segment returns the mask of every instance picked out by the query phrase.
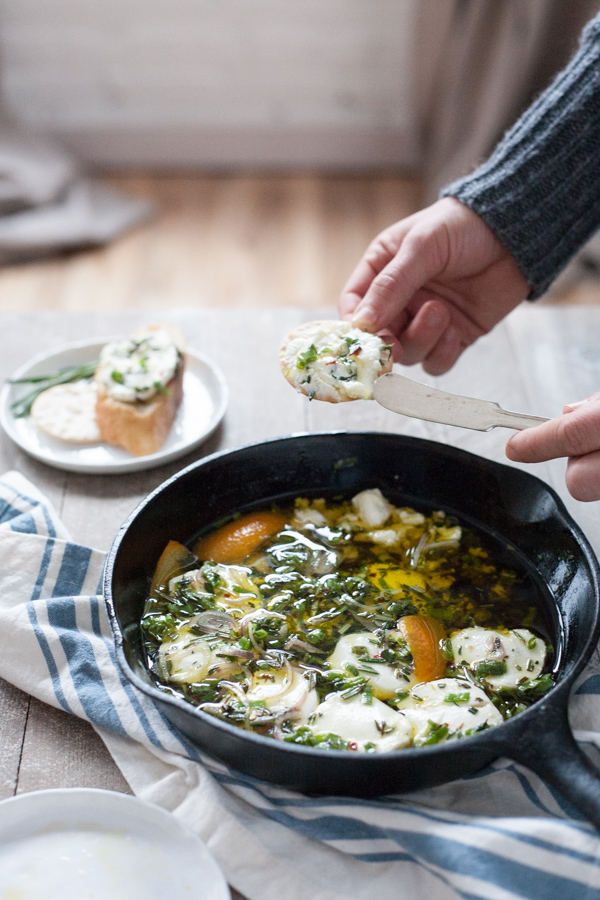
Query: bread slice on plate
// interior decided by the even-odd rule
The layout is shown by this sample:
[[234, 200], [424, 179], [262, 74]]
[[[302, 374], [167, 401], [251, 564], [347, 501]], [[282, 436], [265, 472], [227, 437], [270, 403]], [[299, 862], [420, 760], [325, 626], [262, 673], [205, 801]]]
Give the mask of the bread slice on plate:
[[128, 339], [107, 344], [102, 351], [95, 379], [97, 386], [96, 418], [101, 437], [107, 443], [124, 448], [136, 456], [148, 455], [157, 451], [164, 443], [174, 422], [183, 397], [184, 339], [178, 330], [166, 325], [154, 325], [137, 332]]

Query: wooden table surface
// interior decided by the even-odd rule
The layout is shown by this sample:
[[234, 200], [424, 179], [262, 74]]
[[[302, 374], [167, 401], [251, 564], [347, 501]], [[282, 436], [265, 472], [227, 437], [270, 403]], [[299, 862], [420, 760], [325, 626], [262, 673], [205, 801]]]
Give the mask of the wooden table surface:
[[[302, 321], [336, 315], [332, 310], [275, 309], [225, 310], [170, 310], [164, 317], [176, 322], [185, 333], [189, 346], [207, 354], [222, 368], [231, 389], [230, 403], [223, 425], [203, 446], [173, 464], [135, 474], [104, 476], [74, 474], [53, 469], [27, 456], [3, 434], [0, 439], [0, 471], [18, 469], [52, 500], [75, 541], [107, 550], [121, 522], [146, 494], [182, 466], [217, 450], [300, 431], [369, 430], [397, 432], [442, 441], [505, 462], [503, 446], [510, 432], [500, 429], [484, 434], [400, 417], [368, 401], [336, 405], [311, 403], [291, 390], [278, 371], [277, 350], [282, 336]], [[600, 307], [553, 307], [524, 304], [506, 321], [467, 352], [451, 372], [441, 378], [428, 377], [417, 367], [402, 372], [451, 391], [497, 400], [505, 409], [548, 416], [559, 414], [564, 403], [585, 397], [600, 386]], [[43, 704], [2, 681], [0, 685], [0, 798], [43, 788], [83, 786], [126, 791], [130, 790], [92, 726]], [[126, 334], [134, 328], [157, 320], [155, 315], [141, 312], [76, 314], [43, 313], [2, 315], [0, 374], [3, 380], [31, 356], [73, 340]], [[599, 553], [600, 549], [600, 503], [580, 504], [568, 497], [563, 482], [565, 464], [563, 460], [527, 467], [557, 489]]]

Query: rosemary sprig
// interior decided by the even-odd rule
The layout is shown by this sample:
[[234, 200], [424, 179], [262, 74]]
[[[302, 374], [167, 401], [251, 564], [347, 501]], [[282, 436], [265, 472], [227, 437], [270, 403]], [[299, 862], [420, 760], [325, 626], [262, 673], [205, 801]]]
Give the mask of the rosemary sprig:
[[18, 379], [9, 380], [9, 384], [34, 384], [35, 388], [12, 403], [10, 408], [15, 417], [23, 417], [30, 414], [32, 404], [39, 394], [51, 387], [58, 385], [93, 377], [98, 365], [98, 359], [78, 366], [66, 367], [53, 374], [34, 376]]

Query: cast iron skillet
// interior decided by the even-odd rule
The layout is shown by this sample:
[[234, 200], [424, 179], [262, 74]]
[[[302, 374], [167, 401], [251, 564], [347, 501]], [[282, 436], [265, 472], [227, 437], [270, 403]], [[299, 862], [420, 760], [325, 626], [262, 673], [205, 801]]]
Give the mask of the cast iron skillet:
[[[391, 434], [348, 432], [293, 436], [216, 454], [183, 469], [148, 496], [122, 526], [108, 555], [104, 587], [120, 667], [131, 682], [156, 702], [168, 719], [196, 745], [214, 757], [249, 775], [311, 794], [370, 796], [421, 789], [469, 775], [502, 755], [526, 764], [555, 788], [600, 829], [600, 778], [574, 741], [567, 721], [567, 701], [574, 682], [590, 657], [600, 636], [599, 566], [591, 548], [553, 490], [529, 474], [441, 444]], [[233, 512], [274, 498], [347, 494], [378, 486], [393, 501], [426, 511], [441, 508], [485, 531], [538, 586], [556, 653], [557, 684], [544, 698], [513, 719], [471, 738], [430, 747], [379, 754], [322, 751], [253, 735], [205, 714], [179, 699], [159, 690], [145, 668], [139, 624], [153, 569], [168, 540], [190, 542], [203, 528]]]

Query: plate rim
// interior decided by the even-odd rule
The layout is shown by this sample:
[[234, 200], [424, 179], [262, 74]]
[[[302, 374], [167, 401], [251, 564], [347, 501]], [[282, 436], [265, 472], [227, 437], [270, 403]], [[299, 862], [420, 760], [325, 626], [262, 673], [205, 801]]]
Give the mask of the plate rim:
[[[43, 463], [57, 469], [84, 474], [98, 475], [105, 474], [126, 474], [165, 465], [183, 456], [208, 439], [218, 427], [224, 417], [229, 401], [229, 388], [222, 370], [210, 357], [194, 348], [187, 348], [185, 352], [188, 357], [210, 370], [216, 381], [218, 397], [207, 429], [198, 438], [166, 451], [161, 449], [145, 456], [111, 462], [91, 463], [73, 462], [53, 458], [29, 445], [17, 431], [13, 424], [16, 420], [9, 407], [10, 395], [12, 386], [8, 378], [0, 393], [0, 424], [6, 435], [25, 453]], [[29, 358], [10, 375], [10, 379], [20, 378], [45, 361], [69, 352], [96, 347], [100, 348], [106, 344], [120, 338], [113, 336], [102, 338], [91, 338], [68, 342], [50, 351], [43, 351]]]

